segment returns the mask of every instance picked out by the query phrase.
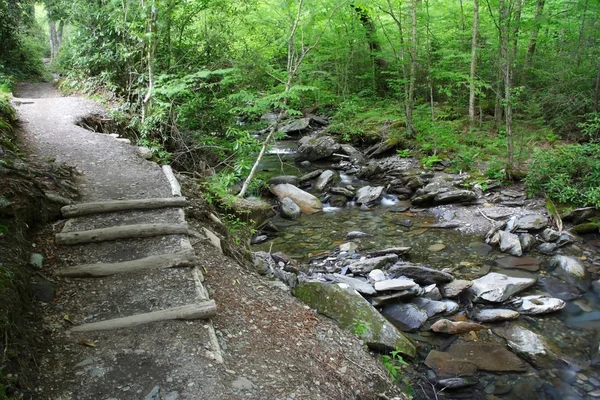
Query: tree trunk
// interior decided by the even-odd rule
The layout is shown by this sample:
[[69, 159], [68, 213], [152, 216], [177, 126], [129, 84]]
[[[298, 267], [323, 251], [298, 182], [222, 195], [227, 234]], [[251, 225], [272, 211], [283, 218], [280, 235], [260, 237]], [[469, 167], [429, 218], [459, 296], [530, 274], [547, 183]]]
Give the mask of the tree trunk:
[[505, 133], [507, 144], [507, 170], [512, 170], [514, 162], [514, 147], [512, 127], [512, 103], [511, 105], [512, 84], [511, 51], [509, 51], [510, 17], [508, 7], [505, 0], [500, 0], [500, 17], [499, 22], [500, 26], [501, 46], [501, 60], [504, 82], [505, 123]]
[[589, 3], [589, 0], [585, 0], [583, 13], [582, 14], [582, 18], [579, 35], [578, 38], [577, 55], [576, 60], [577, 58], [577, 67], [579, 67], [581, 63], [582, 51], [582, 44], [585, 33], [585, 30], [586, 16]]
[[52, 20], [49, 20], [49, 30], [50, 52], [50, 57], [51, 61], [55, 60], [57, 56], [60, 43], [59, 42], [58, 35], [56, 27], [56, 21]]
[[598, 112], [599, 111], [598, 107], [600, 90], [600, 62], [599, 60], [598, 66], [596, 82], [594, 98], [594, 112]]
[[154, 85], [154, 62], [157, 43], [157, 12], [155, 3], [153, 1], [150, 6], [148, 12], [146, 34], [148, 35], [147, 52], [148, 83], [147, 91], [142, 103], [142, 110], [141, 121], [144, 122], [146, 117], [149, 113]]
[[357, 14], [366, 33], [366, 36], [374, 71], [375, 89], [377, 90], [384, 91], [387, 89], [387, 85], [385, 84], [385, 80], [381, 79], [381, 70], [387, 66], [387, 61], [383, 58], [379, 56], [381, 46], [377, 38], [375, 24], [365, 8], [351, 4]]
[[476, 115], [475, 108], [475, 84], [476, 74], [477, 52], [477, 42], [478, 38], [479, 22], [479, 0], [474, 0], [473, 22], [472, 31], [472, 47], [471, 56], [470, 79], [469, 104], [469, 114], [471, 129], [473, 129], [475, 124], [475, 119]]
[[416, 78], [417, 49], [417, 20], [416, 13], [417, 15], [416, 4], [417, 0], [412, 0], [411, 6], [412, 24], [411, 49], [410, 72], [410, 76], [408, 97], [407, 124], [408, 132], [410, 136], [414, 135], [413, 116], [414, 105], [415, 101], [414, 98]]
[[527, 75], [531, 66], [532, 61], [535, 53], [540, 26], [540, 20], [542, 16], [545, 3], [545, 0], [538, 0], [537, 2], [536, 11], [534, 19], [534, 26], [531, 32], [530, 38], [526, 55], [522, 73], [521, 82], [522, 85], [525, 85], [527, 79]]

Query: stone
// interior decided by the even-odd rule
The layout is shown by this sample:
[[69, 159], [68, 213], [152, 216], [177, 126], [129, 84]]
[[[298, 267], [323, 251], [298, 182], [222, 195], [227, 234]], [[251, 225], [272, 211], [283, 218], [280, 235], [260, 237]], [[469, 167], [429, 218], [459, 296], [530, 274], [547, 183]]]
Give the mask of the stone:
[[297, 151], [299, 160], [315, 161], [331, 157], [335, 153], [340, 152], [340, 144], [332, 137], [328, 135], [309, 135], [300, 139], [299, 146]]
[[521, 269], [533, 272], [538, 271], [540, 267], [541, 261], [537, 259], [529, 257], [520, 257], [509, 256], [501, 258], [495, 260], [496, 264], [503, 268], [510, 269]]
[[243, 391], [247, 391], [251, 390], [255, 388], [255, 386], [248, 378], [241, 376], [235, 380], [231, 383], [231, 387], [235, 390]]
[[361, 152], [351, 145], [349, 144], [341, 144], [340, 147], [340, 153], [344, 154], [349, 156], [349, 160], [351, 164], [357, 165], [362, 164], [365, 162], [365, 158]]
[[425, 289], [424, 297], [431, 300], [441, 301], [443, 298], [439, 289], [434, 283], [426, 288]]
[[511, 320], [518, 318], [520, 316], [519, 312], [513, 310], [507, 309], [481, 309], [483, 310], [478, 310], [471, 313], [471, 318], [477, 321], [482, 322], [495, 322]]
[[281, 206], [281, 213], [282, 217], [293, 220], [298, 218], [301, 214], [301, 210], [299, 206], [291, 199], [288, 196], [280, 200]]
[[548, 354], [547, 346], [545, 340], [539, 335], [516, 324], [508, 324], [493, 329], [493, 332], [499, 336], [503, 337], [507, 342], [508, 346], [519, 355], [537, 364], [540, 364], [541, 358]]
[[413, 298], [420, 294], [420, 287], [416, 286], [410, 289], [398, 291], [383, 295], [377, 296], [371, 298], [371, 304], [376, 307], [380, 307], [389, 304], [397, 303], [400, 300], [405, 300]]
[[160, 395], [160, 388], [159, 386], [155, 386], [145, 397], [144, 400], [161, 400]]
[[446, 311], [446, 304], [443, 302], [421, 297], [417, 297], [410, 302], [415, 305], [424, 310], [427, 314], [428, 319], [433, 317]]
[[32, 292], [34, 298], [44, 303], [49, 303], [53, 301], [56, 294], [55, 285], [49, 281], [44, 278], [38, 277], [33, 277], [30, 283], [30, 288]]
[[291, 175], [280, 175], [282, 176], [277, 176], [272, 178], [267, 181], [268, 185], [289, 184], [296, 186], [300, 185], [299, 184], [299, 178], [295, 176]]
[[354, 192], [348, 189], [342, 187], [336, 186], [329, 189], [330, 193], [344, 196], [348, 198], [353, 198], [354, 196]]
[[285, 253], [281, 252], [276, 252], [271, 254], [271, 257], [275, 263], [279, 264], [280, 263], [287, 264], [290, 262], [290, 258]]
[[435, 194], [432, 202], [436, 205], [448, 204], [453, 203], [461, 203], [472, 202], [477, 200], [477, 196], [475, 192], [468, 190], [459, 190], [452, 190], [445, 192]]
[[522, 314], [532, 315], [543, 314], [558, 311], [565, 307], [565, 302], [562, 300], [557, 298], [553, 298], [546, 295], [532, 295], [528, 296], [521, 297], [522, 302], [521, 306], [516, 310]]
[[382, 173], [382, 169], [380, 164], [378, 162], [372, 161], [365, 164], [367, 165], [362, 166], [358, 172], [357, 176], [362, 179], [366, 180], [372, 178], [378, 177]]
[[309, 193], [302, 190], [293, 185], [287, 184], [279, 184], [269, 186], [271, 192], [281, 200], [282, 199], [288, 197], [297, 204], [303, 213], [308, 214], [313, 214], [322, 211], [323, 207], [321, 202], [314, 196]]
[[373, 257], [381, 256], [389, 254], [395, 254], [399, 256], [407, 253], [412, 249], [409, 247], [393, 247], [391, 248], [387, 248], [379, 250], [371, 251], [367, 253], [368, 256]]
[[419, 307], [413, 304], [392, 304], [385, 306], [382, 310], [382, 315], [395, 326], [399, 329], [403, 331], [409, 332], [418, 330], [426, 321], [428, 318], [427, 313]]
[[370, 147], [365, 151], [365, 155], [370, 158], [374, 158], [378, 156], [382, 155], [396, 148], [398, 144], [397, 140], [391, 139], [393, 138], [388, 138]]
[[496, 273], [490, 273], [473, 281], [473, 286], [468, 290], [478, 299], [479, 299], [491, 302], [503, 302], [513, 295], [518, 293], [534, 285], [537, 279], [508, 277], [507, 275]]
[[335, 172], [331, 170], [327, 170], [323, 172], [322, 172], [320, 176], [318, 178], [314, 186], [315, 190], [322, 192], [334, 184], [335, 181], [337, 176]]
[[455, 280], [442, 286], [441, 287], [441, 293], [443, 297], [449, 298], [453, 298], [457, 297], [472, 286], [474, 282], [467, 280]]
[[460, 307], [461, 306], [457, 303], [453, 301], [449, 300], [440, 300], [445, 303], [446, 307], [446, 312], [443, 314], [447, 316], [454, 314], [459, 311]]
[[356, 321], [363, 323], [366, 328], [359, 336], [373, 351], [387, 351], [398, 350], [401, 354], [414, 357], [416, 353], [415, 347], [408, 338], [388, 321], [356, 291], [343, 288], [338, 285], [334, 285], [317, 282], [300, 284], [294, 291], [295, 296], [322, 314], [332, 318], [341, 328], [353, 331], [356, 325]]
[[151, 160], [153, 156], [153, 155], [152, 151], [148, 148], [144, 146], [137, 146], [136, 149], [137, 154], [142, 158], [146, 160]]
[[351, 251], [355, 251], [358, 249], [358, 245], [355, 243], [351, 242], [348, 242], [344, 243], [339, 246], [341, 252], [342, 251], [348, 252]]
[[555, 278], [550, 277], [540, 279], [540, 282], [543, 286], [545, 291], [552, 296], [560, 299], [565, 301], [574, 300], [582, 295], [581, 291], [575, 287]]
[[341, 208], [345, 206], [348, 202], [348, 198], [344, 196], [338, 195], [332, 195], [330, 199], [329, 200], [330, 205], [333, 207], [337, 207]]
[[346, 239], [353, 239], [360, 238], [371, 237], [372, 235], [359, 231], [352, 231], [346, 234]]
[[454, 343], [448, 350], [449, 354], [456, 357], [465, 359], [476, 365], [478, 369], [493, 372], [523, 372], [527, 370], [526, 363], [517, 356], [508, 350], [503, 345], [494, 343], [470, 342]]
[[318, 169], [301, 176], [298, 180], [300, 185], [301, 185], [309, 181], [317, 178], [321, 175], [324, 170], [320, 169]]
[[378, 292], [367, 282], [359, 279], [338, 274], [334, 273], [333, 275], [328, 275], [327, 278], [339, 283], [345, 283], [353, 289], [360, 293], [368, 295], [373, 295]]
[[552, 242], [556, 240], [560, 237], [561, 233], [555, 230], [550, 228], [545, 228], [547, 229], [544, 229], [540, 235], [540, 236], [544, 241], [548, 242]]
[[39, 270], [43, 269], [43, 264], [44, 258], [42, 254], [36, 253], [31, 253], [29, 261], [29, 265], [30, 265]]
[[550, 259], [549, 264], [550, 268], [553, 268], [552, 273], [560, 279], [571, 285], [576, 287], [583, 291], [587, 291], [592, 283], [588, 272], [581, 262], [575, 258], [569, 256], [557, 255]]
[[451, 274], [431, 268], [414, 264], [407, 262], [398, 262], [388, 270], [389, 272], [394, 274], [395, 277], [401, 277], [401, 276], [409, 278], [420, 284], [428, 285], [433, 284], [439, 284], [448, 283], [454, 280], [454, 278]]
[[446, 248], [446, 246], [442, 243], [436, 243], [432, 245], [430, 245], [427, 249], [428, 251], [433, 252], [437, 252], [442, 250]]
[[180, 396], [179, 397], [179, 392], [175, 391], [173, 391], [166, 394], [164, 400], [179, 400]]
[[515, 229], [520, 230], [538, 230], [547, 227], [548, 222], [547, 221], [547, 217], [541, 214], [532, 214], [528, 215], [522, 216], [517, 219], [515, 226]]
[[356, 201], [355, 199], [356, 204], [361, 205], [371, 206], [379, 203], [379, 200], [383, 194], [384, 188], [383, 186], [372, 187], [370, 186], [364, 186], [357, 191], [356, 196]]
[[426, 366], [435, 371], [436, 375], [443, 377], [469, 376], [474, 374], [477, 370], [477, 366], [464, 358], [458, 358], [448, 353], [435, 350], [431, 350], [424, 362]]
[[288, 133], [298, 133], [305, 130], [309, 127], [311, 119], [309, 118], [301, 118], [296, 120], [295, 120], [279, 128], [279, 130], [287, 134]]
[[528, 251], [533, 248], [533, 246], [538, 243], [534, 236], [528, 233], [523, 233], [519, 235], [519, 239], [521, 244], [522, 251], [524, 252]]
[[434, 323], [431, 328], [434, 332], [452, 334], [460, 334], [467, 333], [471, 331], [477, 331], [481, 330], [486, 329], [486, 327], [477, 323], [468, 322], [462, 321], [455, 322], [445, 319], [441, 319]]
[[251, 244], [259, 244], [264, 242], [268, 240], [270, 238], [266, 235], [255, 235], [251, 240]]
[[374, 282], [377, 282], [386, 280], [386, 276], [384, 272], [382, 270], [378, 269], [373, 269], [375, 270], [370, 271], [368, 275], [369, 279]]
[[599, 231], [600, 227], [600, 222], [585, 222], [587, 223], [583, 223], [576, 225], [572, 228], [571, 227], [571, 232], [582, 235], [583, 234], [596, 233]]
[[473, 377], [458, 377], [452, 378], [440, 379], [436, 382], [439, 386], [447, 390], [452, 390], [464, 388], [470, 386], [475, 385], [480, 382], [477, 378]]
[[268, 220], [276, 215], [276, 212], [270, 204], [262, 200], [256, 200], [237, 198], [232, 202], [231, 207], [235, 216], [252, 227], [258, 227], [263, 225]]
[[374, 286], [376, 291], [380, 292], [389, 291], [398, 291], [412, 289], [418, 286], [412, 279], [388, 279], [376, 282], [375, 282]]
[[500, 251], [508, 253], [514, 256], [522, 256], [522, 250], [519, 238], [519, 236], [510, 232], [504, 231], [499, 231], [500, 239], [499, 243]]
[[276, 268], [272, 270], [273, 277], [274, 276], [292, 289], [298, 285], [298, 277], [295, 273]]
[[398, 256], [394, 254], [391, 254], [383, 256], [359, 260], [348, 265], [350, 271], [355, 274], [366, 274], [375, 269], [383, 269], [393, 264], [398, 260]]
[[538, 250], [540, 253], [549, 255], [553, 253], [558, 247], [559, 246], [555, 243], [551, 243], [545, 242], [547, 243], [542, 243], [538, 246]]

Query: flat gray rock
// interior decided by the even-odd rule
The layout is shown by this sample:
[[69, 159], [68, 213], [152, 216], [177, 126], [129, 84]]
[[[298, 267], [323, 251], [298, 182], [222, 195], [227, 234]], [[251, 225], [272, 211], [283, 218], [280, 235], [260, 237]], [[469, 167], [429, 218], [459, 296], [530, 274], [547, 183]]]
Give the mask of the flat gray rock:
[[338, 283], [344, 283], [348, 285], [355, 290], [360, 293], [368, 295], [373, 295], [377, 293], [377, 292], [368, 282], [355, 278], [342, 275], [335, 273], [337, 274], [329, 275], [326, 277]]
[[563, 281], [584, 291], [588, 290], [591, 284], [591, 280], [589, 274], [583, 264], [575, 258], [569, 256], [557, 255], [550, 260], [549, 265], [553, 270], [553, 274]]
[[516, 310], [522, 314], [532, 315], [549, 313], [561, 310], [564, 308], [566, 303], [562, 300], [557, 298], [553, 298], [546, 295], [533, 295], [521, 297], [522, 302], [521, 306]]
[[398, 260], [398, 255], [393, 254], [383, 256], [371, 258], [357, 261], [353, 263], [348, 266], [350, 271], [355, 274], [366, 274], [375, 269], [383, 269], [393, 264]]
[[496, 322], [516, 319], [520, 316], [519, 312], [513, 310], [507, 309], [484, 309], [475, 311], [471, 314], [471, 318], [479, 322]]
[[548, 223], [546, 216], [541, 214], [532, 214], [524, 216], [518, 218], [515, 225], [515, 229], [522, 230], [537, 230], [542, 229], [546, 227]]
[[424, 285], [448, 283], [454, 280], [454, 278], [451, 274], [431, 268], [404, 262], [399, 262], [390, 268], [389, 272], [392, 273], [397, 277], [406, 277], [412, 279], [416, 282]]
[[395, 326], [400, 330], [409, 332], [417, 330], [425, 323], [428, 318], [426, 311], [413, 304], [394, 304], [387, 306], [382, 310], [382, 314]]
[[478, 299], [479, 299], [491, 302], [503, 302], [513, 295], [518, 293], [534, 285], [536, 281], [535, 279], [525, 278], [517, 278], [497, 273], [490, 273], [473, 281], [473, 286], [468, 290]]
[[443, 297], [449, 298], [453, 298], [458, 296], [473, 285], [473, 282], [469, 280], [455, 280], [442, 286], [441, 287], [441, 293]]
[[406, 279], [399, 278], [395, 279], [391, 279], [375, 282], [374, 287], [378, 292], [407, 290], [412, 289], [418, 286], [412, 279]]

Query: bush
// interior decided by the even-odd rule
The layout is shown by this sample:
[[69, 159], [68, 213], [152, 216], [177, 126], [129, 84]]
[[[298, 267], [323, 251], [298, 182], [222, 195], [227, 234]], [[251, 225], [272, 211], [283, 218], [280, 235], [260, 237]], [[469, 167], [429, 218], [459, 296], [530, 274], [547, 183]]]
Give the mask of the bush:
[[539, 149], [535, 151], [531, 161], [530, 170], [525, 180], [529, 195], [544, 194], [548, 197], [561, 203], [568, 203], [579, 207], [591, 206], [600, 207], [600, 144], [588, 144], [582, 145], [574, 144], [559, 147], [544, 151]]

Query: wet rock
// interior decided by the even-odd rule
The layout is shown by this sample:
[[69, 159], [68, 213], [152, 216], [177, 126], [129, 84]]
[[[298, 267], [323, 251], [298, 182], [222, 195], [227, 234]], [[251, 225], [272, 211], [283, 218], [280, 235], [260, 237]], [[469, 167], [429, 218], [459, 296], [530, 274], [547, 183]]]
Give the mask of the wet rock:
[[271, 185], [286, 184], [290, 184], [296, 186], [298, 186], [299, 182], [299, 178], [295, 176], [291, 175], [284, 175], [280, 176], [274, 177], [268, 180], [268, 184]]
[[289, 263], [290, 262], [290, 258], [285, 253], [281, 252], [276, 252], [271, 254], [271, 258], [272, 258], [274, 262], [281, 266], [281, 264], [285, 265]]
[[357, 261], [349, 265], [349, 269], [352, 273], [357, 274], [366, 274], [375, 269], [383, 269], [393, 264], [398, 260], [398, 256], [394, 254], [390, 254], [384, 256], [371, 258]]
[[545, 228], [540, 235], [540, 236], [544, 241], [548, 242], [552, 242], [556, 240], [560, 237], [561, 233], [555, 230], [550, 228]]
[[412, 289], [418, 286], [413, 280], [409, 279], [388, 279], [376, 282], [375, 281], [374, 287], [378, 292], [391, 291], [398, 291]]
[[442, 243], [436, 243], [434, 244], [429, 246], [427, 250], [431, 252], [437, 252], [442, 250], [446, 248], [446, 246]]
[[547, 254], [548, 255], [554, 253], [554, 252], [558, 247], [559, 246], [555, 243], [541, 243], [538, 247], [538, 251], [543, 254]]
[[318, 178], [324, 171], [325, 170], [319, 169], [314, 171], [313, 171], [306, 174], [298, 178], [299, 184], [303, 185], [304, 184], [311, 180]]
[[473, 284], [473, 282], [468, 280], [455, 280], [451, 282], [442, 286], [441, 287], [441, 293], [444, 297], [448, 298], [452, 298], [457, 297], [466, 290], [470, 288]]
[[362, 179], [369, 179], [377, 176], [382, 173], [382, 169], [379, 163], [372, 161], [366, 164], [367, 165], [362, 166], [358, 172], [357, 176]]
[[329, 200], [331, 206], [336, 207], [344, 207], [348, 202], [348, 198], [344, 196], [338, 195], [333, 195]]
[[420, 288], [416, 287], [410, 289], [398, 291], [390, 294], [387, 294], [374, 297], [371, 298], [371, 304], [376, 307], [380, 307], [389, 304], [399, 303], [397, 302], [401, 300], [403, 301], [406, 300], [411, 299], [420, 294]]
[[380, 256], [388, 254], [395, 254], [399, 256], [405, 254], [409, 252], [411, 248], [409, 247], [391, 247], [393, 248], [389, 248], [378, 250], [368, 252], [367, 255], [373, 257]]
[[493, 332], [502, 337], [506, 340], [509, 347], [518, 354], [535, 363], [536, 360], [540, 360], [540, 357], [548, 355], [547, 352], [545, 340], [540, 336], [535, 333], [516, 324], [506, 324], [506, 325], [499, 327], [493, 329]]
[[443, 377], [469, 376], [474, 374], [477, 370], [477, 366], [462, 357], [456, 357], [448, 353], [435, 350], [431, 350], [424, 362], [426, 366], [435, 371], [436, 375]]
[[349, 144], [341, 144], [340, 147], [340, 151], [341, 153], [349, 156], [349, 160], [353, 165], [357, 165], [362, 164], [365, 162], [365, 158], [361, 152], [351, 145]]
[[510, 232], [504, 231], [499, 231], [499, 243], [500, 251], [508, 253], [514, 256], [522, 256], [522, 250], [519, 238], [519, 236]]
[[571, 228], [571, 232], [575, 233], [576, 234], [585, 234], [598, 232], [600, 228], [600, 223], [598, 222], [589, 222], [585, 223], [579, 224]]
[[480, 322], [495, 322], [511, 320], [518, 318], [520, 316], [519, 312], [513, 310], [507, 309], [483, 309], [472, 312], [471, 317], [473, 319]]
[[336, 194], [344, 196], [348, 198], [353, 198], [354, 196], [354, 192], [348, 189], [342, 187], [336, 186], [338, 187], [333, 187], [329, 190], [331, 194]]
[[522, 269], [528, 271], [534, 272], [539, 270], [541, 261], [537, 259], [529, 257], [518, 257], [509, 256], [494, 260], [500, 267], [508, 269]]
[[270, 185], [270, 191], [280, 199], [288, 197], [299, 206], [302, 212], [308, 214], [312, 214], [321, 211], [323, 207], [321, 202], [314, 196], [290, 184]]
[[441, 300], [446, 306], [446, 312], [443, 314], [447, 316], [452, 315], [459, 311], [460, 307], [461, 306], [457, 303], [453, 301], [449, 300]]
[[443, 298], [439, 289], [434, 283], [426, 288], [425, 289], [424, 297], [431, 300], [441, 301]]
[[525, 296], [521, 298], [522, 302], [521, 306], [516, 310], [523, 314], [532, 315], [548, 313], [558, 311], [565, 307], [565, 303], [562, 299], [554, 298], [544, 295], [531, 295], [529, 296]]
[[299, 206], [291, 199], [288, 196], [280, 200], [281, 206], [281, 215], [285, 218], [293, 220], [297, 218], [301, 215], [301, 210]]
[[398, 349], [401, 353], [413, 357], [416, 352], [414, 345], [359, 294], [355, 291], [342, 288], [338, 285], [333, 285], [317, 282], [311, 282], [300, 285], [295, 289], [294, 294], [300, 299], [320, 313], [334, 319], [343, 329], [354, 330], [357, 320], [363, 322], [366, 328], [360, 336], [370, 348], [377, 351]]
[[490, 273], [473, 281], [473, 285], [469, 290], [476, 298], [492, 302], [504, 302], [511, 296], [524, 290], [534, 285], [536, 281], [535, 279], [510, 277], [506, 275], [497, 273]]
[[540, 282], [543, 286], [545, 291], [549, 293], [552, 296], [560, 299], [566, 301], [573, 300], [581, 296], [581, 291], [575, 287], [561, 281], [551, 277], [540, 279]]
[[298, 133], [305, 130], [309, 127], [310, 123], [310, 118], [302, 118], [295, 120], [279, 128], [279, 130], [285, 133]]
[[377, 282], [381, 281], [386, 280], [386, 276], [384, 272], [382, 270], [378, 269], [375, 269], [368, 273], [368, 275], [369, 279], [373, 282]]
[[395, 326], [399, 329], [403, 331], [409, 332], [418, 330], [426, 321], [428, 317], [425, 311], [413, 304], [390, 304], [392, 305], [385, 306], [382, 311], [383, 316]]
[[408, 188], [412, 190], [416, 190], [425, 186], [425, 181], [419, 177], [417, 176], [413, 176], [405, 179], [404, 182]]
[[36, 253], [31, 253], [29, 261], [29, 265], [30, 265], [39, 270], [43, 269], [43, 264], [44, 258], [42, 254]]
[[434, 332], [452, 334], [458, 334], [467, 333], [471, 331], [477, 331], [487, 329], [485, 326], [476, 323], [461, 321], [456, 322], [445, 319], [440, 319], [430, 327]]
[[427, 313], [427, 317], [431, 318], [446, 311], [446, 304], [443, 302], [421, 297], [416, 297], [418, 298], [413, 299], [411, 303], [417, 306], [422, 309]]
[[346, 239], [353, 239], [360, 238], [371, 237], [372, 235], [359, 231], [352, 231], [346, 234]]
[[549, 262], [549, 266], [554, 269], [553, 274], [563, 281], [580, 289], [581, 290], [585, 291], [589, 289], [591, 282], [589, 274], [581, 262], [575, 258], [561, 255], [558, 255], [551, 258]]
[[372, 187], [370, 186], [366, 186], [359, 189], [356, 194], [356, 204], [362, 205], [371, 206], [375, 204], [378, 204], [379, 200], [383, 194], [384, 188], [383, 186]]
[[466, 359], [470, 362], [476, 365], [478, 369], [493, 372], [523, 372], [527, 370], [525, 362], [508, 350], [502, 345], [494, 343], [469, 342], [463, 343], [455, 343], [448, 349], [448, 353], [453, 356]]
[[334, 274], [332, 275], [328, 275], [327, 278], [335, 282], [347, 284], [351, 288], [355, 290], [360, 293], [368, 295], [373, 295], [377, 293], [375, 289], [370, 284], [365, 281], [359, 279], [346, 276], [338, 274]]
[[43, 278], [39, 277], [33, 277], [30, 283], [30, 287], [34, 298], [40, 301], [45, 303], [49, 303], [53, 301], [55, 297], [55, 285], [51, 282]]
[[472, 202], [477, 200], [477, 195], [473, 191], [465, 190], [452, 190], [450, 191], [436, 194], [433, 199], [433, 203], [436, 205], [448, 204], [453, 203], [459, 203]]
[[448, 273], [431, 268], [426, 267], [405, 262], [399, 262], [389, 269], [389, 273], [394, 273], [395, 278], [402, 276], [413, 279], [417, 283], [426, 285], [447, 283], [453, 281], [454, 277]]
[[351, 251], [355, 251], [358, 249], [358, 245], [355, 243], [351, 242], [348, 242], [344, 243], [339, 246], [341, 252], [342, 251], [348, 252]]
[[300, 160], [316, 161], [318, 160], [327, 158], [340, 151], [340, 145], [333, 137], [326, 135], [309, 135], [300, 139], [297, 153]]
[[325, 170], [327, 171], [322, 172], [320, 176], [318, 178], [315, 184], [315, 190], [319, 191], [323, 191], [327, 189], [329, 187], [333, 185], [337, 176], [334, 171], [330, 170]]
[[455, 378], [451, 378], [441, 379], [437, 381], [437, 385], [447, 390], [452, 390], [464, 388], [470, 386], [476, 385], [479, 381], [476, 377], [457, 377]]
[[273, 277], [274, 276], [281, 281], [291, 288], [295, 288], [298, 284], [298, 277], [295, 273], [276, 268], [272, 270]]
[[520, 230], [537, 230], [542, 229], [546, 227], [548, 223], [547, 221], [547, 217], [541, 214], [532, 214], [528, 215], [519, 217], [516, 223], [515, 229]]
[[155, 386], [145, 397], [144, 400], [160, 400], [160, 388], [159, 386]]
[[259, 244], [264, 242], [268, 240], [269, 239], [267, 235], [255, 235], [251, 240], [251, 244]]
[[529, 251], [531, 249], [537, 244], [537, 241], [533, 235], [527, 233], [519, 234], [519, 238], [523, 252]]
[[560, 236], [556, 241], [556, 242], [557, 247], [562, 247], [569, 244], [573, 243], [578, 240], [572, 235], [568, 233], [564, 232]]

